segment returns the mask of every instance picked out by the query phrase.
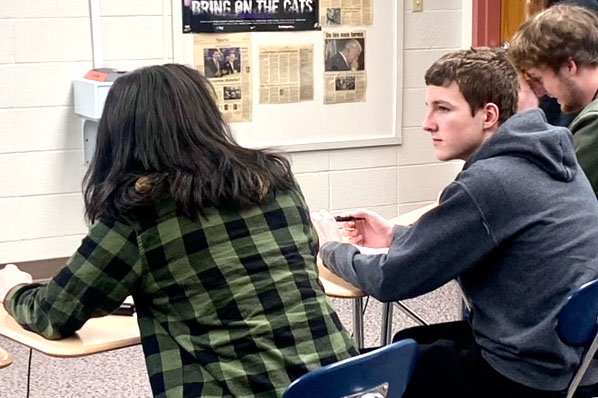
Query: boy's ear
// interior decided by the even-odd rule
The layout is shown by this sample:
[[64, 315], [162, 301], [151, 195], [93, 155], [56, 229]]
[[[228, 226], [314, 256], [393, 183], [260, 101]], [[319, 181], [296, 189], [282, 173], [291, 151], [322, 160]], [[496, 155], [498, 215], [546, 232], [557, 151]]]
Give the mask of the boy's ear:
[[576, 61], [571, 58], [568, 59], [568, 60], [563, 63], [562, 68], [563, 68], [567, 71], [569, 75], [574, 75], [576, 74], [578, 69], [578, 65]]
[[487, 103], [484, 107], [485, 116], [484, 125], [484, 129], [489, 129], [494, 127], [498, 125], [499, 121], [500, 114], [499, 109], [497, 105], [493, 103]]

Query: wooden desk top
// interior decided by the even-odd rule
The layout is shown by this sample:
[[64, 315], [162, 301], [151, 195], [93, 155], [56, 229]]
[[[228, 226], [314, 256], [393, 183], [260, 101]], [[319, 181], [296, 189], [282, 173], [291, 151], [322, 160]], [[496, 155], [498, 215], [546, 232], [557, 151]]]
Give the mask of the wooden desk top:
[[421, 216], [426, 213], [430, 210], [438, 206], [437, 202], [416, 209], [404, 214], [400, 215], [389, 220], [391, 222], [398, 225], [408, 226], [418, 221]]
[[319, 279], [322, 283], [325, 292], [327, 296], [338, 298], [357, 298], [366, 296], [366, 293], [355, 287], [340, 277], [333, 273], [321, 263], [319, 256], [318, 261]]
[[140, 334], [136, 316], [122, 316], [110, 315], [105, 317], [89, 319], [85, 324], [75, 335], [61, 340], [49, 340], [37, 334], [23, 329], [6, 311], [0, 304], [0, 335], [4, 336], [19, 343], [51, 356], [62, 357], [79, 357], [135, 345], [140, 343]]
[[0, 348], [0, 369], [8, 366], [12, 364], [13, 360], [12, 356], [6, 351], [1, 347]]

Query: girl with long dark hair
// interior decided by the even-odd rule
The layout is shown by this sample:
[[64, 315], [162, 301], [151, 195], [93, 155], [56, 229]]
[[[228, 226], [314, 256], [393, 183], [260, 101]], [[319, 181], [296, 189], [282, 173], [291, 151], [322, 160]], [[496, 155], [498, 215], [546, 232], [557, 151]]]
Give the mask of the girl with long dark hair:
[[285, 157], [271, 151], [244, 148], [235, 143], [213, 98], [214, 92], [207, 80], [195, 70], [177, 64], [141, 68], [116, 80], [107, 97], [99, 127], [96, 153], [84, 181], [85, 216], [92, 223], [89, 233], [65, 267], [46, 285], [29, 284], [30, 276], [10, 266], [1, 271], [0, 298], [17, 322], [48, 338], [57, 339], [72, 335], [90, 318], [112, 313], [128, 295], [134, 296], [148, 373], [155, 397], [279, 397], [292, 380], [313, 369], [356, 354], [348, 333], [344, 330], [319, 284], [315, 259], [318, 243], [305, 202]]

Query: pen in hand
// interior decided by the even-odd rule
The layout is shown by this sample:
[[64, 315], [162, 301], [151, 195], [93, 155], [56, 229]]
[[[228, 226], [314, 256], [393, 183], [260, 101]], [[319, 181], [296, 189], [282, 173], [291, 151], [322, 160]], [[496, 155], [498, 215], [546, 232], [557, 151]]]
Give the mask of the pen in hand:
[[363, 217], [344, 216], [343, 216], [336, 216], [334, 217], [337, 222], [341, 222], [356, 221], [365, 220], [365, 218]]

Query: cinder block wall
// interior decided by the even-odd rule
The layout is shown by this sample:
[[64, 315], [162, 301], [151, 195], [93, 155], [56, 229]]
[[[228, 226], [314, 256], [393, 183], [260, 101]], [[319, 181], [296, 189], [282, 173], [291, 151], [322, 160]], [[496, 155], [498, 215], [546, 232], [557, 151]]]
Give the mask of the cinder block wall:
[[436, 200], [438, 193], [452, 180], [462, 167], [462, 162], [439, 163], [435, 158], [430, 136], [420, 128], [425, 114], [425, 92], [424, 73], [434, 60], [449, 51], [469, 46], [471, 42], [471, 34], [466, 27], [471, 24], [471, 0], [424, 0], [424, 12], [411, 12], [411, 0], [404, 0], [404, 42], [403, 65], [404, 71], [402, 117], [403, 145], [372, 148], [324, 151], [293, 154], [294, 167], [311, 209], [328, 208], [335, 212], [360, 207], [367, 207], [378, 211], [386, 217], [393, 217], [422, 206]]
[[[79, 119], [73, 112], [72, 80], [85, 74], [92, 66], [92, 55], [88, 0], [33, 0], [26, 2], [18, 0], [0, 0], [0, 264], [70, 256], [87, 230], [82, 214], [81, 180], [84, 174]], [[433, 60], [447, 51], [468, 45], [467, 32], [463, 34], [464, 11], [472, 0], [424, 0], [424, 12], [412, 14], [409, 1], [405, 1], [404, 48], [403, 145], [358, 149], [316, 151], [291, 154], [294, 170], [312, 209], [329, 208], [336, 212], [362, 206], [372, 208], [390, 217], [433, 201], [440, 190], [453, 179], [461, 166], [460, 162], [440, 163], [435, 160], [429, 136], [419, 128], [425, 111], [423, 73]], [[172, 61], [172, 43], [170, 22], [171, 0], [122, 1], [118, 0], [101, 0], [101, 13], [104, 66], [126, 69]]]

